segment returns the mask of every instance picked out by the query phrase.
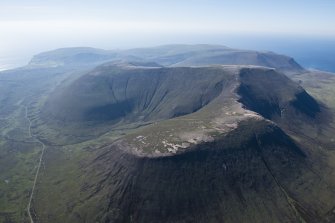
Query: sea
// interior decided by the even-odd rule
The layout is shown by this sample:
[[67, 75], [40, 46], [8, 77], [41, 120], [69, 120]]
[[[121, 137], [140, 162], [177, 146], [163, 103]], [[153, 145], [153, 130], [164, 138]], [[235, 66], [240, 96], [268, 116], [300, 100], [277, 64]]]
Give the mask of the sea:
[[27, 58], [19, 57], [8, 56], [8, 57], [3, 56], [1, 57], [0, 58], [0, 71], [2, 71], [12, 69], [26, 65], [28, 63], [28, 59]]
[[228, 46], [234, 48], [257, 50], [258, 51], [271, 51], [280, 54], [286, 55], [292, 57], [302, 66], [307, 69], [314, 69], [326, 71], [330, 72], [335, 73], [335, 38], [315, 38], [287, 37], [275, 37], [277, 36], [265, 37], [249, 36], [247, 37], [238, 37], [234, 38], [231, 42], [227, 38]]

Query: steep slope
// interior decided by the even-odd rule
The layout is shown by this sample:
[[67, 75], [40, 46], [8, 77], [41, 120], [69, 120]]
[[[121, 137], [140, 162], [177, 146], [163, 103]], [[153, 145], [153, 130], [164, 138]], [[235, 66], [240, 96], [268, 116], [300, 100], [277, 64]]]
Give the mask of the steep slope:
[[70, 124], [78, 125], [82, 125], [88, 128], [92, 126], [97, 129], [100, 126], [107, 126], [111, 129], [112, 127], [139, 122], [142, 123], [171, 118], [195, 112], [217, 97], [222, 90], [224, 83], [233, 77], [228, 74], [222, 74], [221, 69], [211, 68], [170, 68], [134, 66], [117, 65], [116, 64], [100, 66], [91, 72], [72, 82], [67, 85], [63, 85], [49, 98], [44, 107], [41, 114], [45, 121], [50, 124], [65, 121]]
[[223, 66], [188, 68], [184, 67], [169, 68], [150, 63], [142, 63], [130, 64], [124, 62], [120, 63], [109, 63], [98, 67], [74, 81], [63, 85], [48, 99], [42, 111], [42, 115], [47, 123], [67, 121], [65, 122], [86, 126], [90, 125], [95, 127], [100, 125], [119, 126], [132, 123], [148, 123], [159, 120], [163, 120], [192, 113], [204, 107], [222, 93], [224, 87], [239, 85], [238, 90], [240, 97], [239, 101], [243, 103], [245, 107], [259, 113], [264, 117], [282, 123], [290, 121], [299, 115], [307, 121], [323, 121], [316, 115], [322, 111], [320, 105], [299, 86], [284, 75], [279, 73], [272, 69], [256, 67], [241, 69], [236, 66]]
[[[223, 137], [214, 141], [197, 145], [188, 152], [175, 156], [151, 158], [140, 158], [124, 153], [123, 147], [113, 146], [104, 151], [88, 168], [100, 174], [90, 176], [90, 179], [97, 179], [101, 173], [105, 177], [98, 188], [87, 182], [88, 193], [101, 189], [109, 195], [107, 200], [101, 200], [97, 203], [105, 204], [104, 209], [96, 217], [88, 221], [117, 222], [126, 222], [130, 221], [141, 222], [249, 222], [280, 222], [287, 221], [298, 222], [299, 216], [291, 205], [288, 197], [281, 184], [296, 178], [300, 172], [304, 161], [304, 155], [301, 151], [282, 131], [268, 123], [252, 120], [240, 123], [239, 127]], [[268, 200], [267, 196], [273, 198]]]
[[332, 128], [333, 116], [331, 109], [326, 104], [316, 100], [301, 87], [283, 74], [275, 74], [275, 72], [271, 70], [264, 72], [260, 72], [256, 70], [244, 69], [241, 73], [241, 84], [237, 90], [241, 97], [239, 100], [245, 107], [262, 115], [262, 116], [275, 122], [291, 134], [302, 134], [306, 137], [322, 142], [328, 142], [332, 136], [333, 132]]
[[[63, 190], [69, 187], [68, 182], [60, 176], [55, 179], [46, 177], [55, 175], [52, 168], [43, 181], [49, 187], [40, 189], [37, 195], [36, 211], [41, 221], [55, 222], [187, 222], [326, 222], [335, 204], [331, 197], [335, 196], [334, 185], [320, 177], [314, 167], [315, 158], [311, 154], [311, 147], [292, 139], [286, 132], [288, 122], [292, 121], [299, 126], [299, 120], [314, 129], [316, 120], [328, 112], [322, 106], [299, 86], [284, 75], [270, 68], [247, 66], [224, 66], [189, 68], [171, 68], [123, 66], [107, 65], [98, 68], [61, 89], [64, 94], [56, 95], [48, 99], [54, 103], [58, 100], [57, 105], [51, 109], [47, 103], [44, 111], [46, 116], [52, 114], [58, 119], [56, 108], [61, 110], [66, 106], [73, 106], [70, 110], [81, 112], [107, 104], [126, 103], [133, 101], [124, 112], [115, 114], [112, 106], [107, 116], [103, 115], [85, 116], [86, 112], [76, 114], [67, 118], [75, 122], [114, 123], [116, 119], [121, 126], [129, 122], [154, 122], [149, 125], [127, 133], [116, 141], [97, 150], [91, 150], [96, 156], [91, 155], [74, 166], [72, 171], [78, 179], [77, 191], [69, 197], [61, 195], [55, 198], [54, 203], [67, 203], [71, 207], [61, 206], [56, 209], [42, 197], [49, 190]], [[315, 128], [327, 126], [325, 122], [319, 122]], [[152, 90], [151, 83], [158, 87]], [[55, 165], [60, 161], [49, 161]], [[306, 134], [302, 128], [300, 135]], [[80, 100], [80, 109], [76, 109]]]
[[241, 84], [239, 87], [238, 92], [241, 96], [240, 100], [246, 107], [259, 113], [263, 116], [269, 119], [274, 119], [274, 116], [282, 116], [289, 106], [293, 107], [301, 113], [312, 118], [316, 117], [317, 113], [321, 112], [321, 107], [316, 100], [306, 93], [304, 89], [284, 75], [277, 73], [273, 70], [269, 70], [264, 72], [259, 72], [259, 70], [244, 69], [241, 73]]

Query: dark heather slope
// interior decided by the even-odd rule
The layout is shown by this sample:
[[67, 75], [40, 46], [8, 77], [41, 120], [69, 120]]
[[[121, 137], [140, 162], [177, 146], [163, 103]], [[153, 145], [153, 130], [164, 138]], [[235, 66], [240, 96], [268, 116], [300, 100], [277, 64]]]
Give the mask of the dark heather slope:
[[[68, 208], [53, 209], [48, 202], [37, 203], [35, 209], [40, 222], [233, 222], [331, 222], [330, 213], [335, 205], [335, 201], [329, 198], [335, 197], [334, 185], [329, 181], [325, 181], [315, 167], [315, 159], [310, 152], [315, 150], [316, 144], [307, 145], [294, 140], [286, 133], [289, 121], [295, 124], [299, 138], [305, 140], [305, 130], [300, 128], [302, 123], [310, 129], [325, 127], [326, 123], [318, 121], [318, 117], [327, 114], [320, 104], [295, 83], [275, 70], [261, 67], [231, 66], [223, 66], [196, 68], [170, 68], [119, 66], [112, 65], [100, 67], [66, 86], [50, 98], [45, 107], [44, 114], [74, 122], [90, 122], [114, 124], [118, 119], [119, 124], [137, 121], [157, 121], [150, 125], [139, 128], [110, 144], [94, 151], [94, 155], [71, 166], [80, 169], [77, 173], [79, 188], [78, 200], [61, 195], [53, 201], [69, 204]], [[63, 191], [72, 185], [59, 176], [56, 181], [48, 177], [48, 191], [52, 188]], [[41, 189], [36, 196], [36, 200], [42, 199], [46, 192]], [[106, 114], [99, 110], [104, 104], [111, 109]], [[126, 109], [115, 111], [113, 104]], [[70, 115], [66, 118], [61, 115], [65, 111]], [[87, 111], [93, 111], [94, 115], [87, 116]]]
[[242, 69], [240, 73], [240, 84], [236, 92], [240, 95], [239, 101], [248, 109], [256, 112], [266, 118], [275, 122], [281, 127], [288, 131], [302, 133], [307, 136], [314, 138], [318, 138], [323, 137], [323, 133], [326, 133], [330, 123], [332, 122], [332, 118], [331, 111], [323, 104], [319, 102], [310, 95], [301, 87], [283, 74], [278, 73], [274, 70], [264, 70], [250, 69]]
[[[92, 164], [86, 167], [90, 174], [86, 183], [87, 193], [93, 195], [97, 192], [109, 195], [100, 199], [94, 216], [87, 216], [83, 213], [71, 222], [77, 220], [92, 222], [96, 221], [101, 222], [299, 222], [299, 214], [295, 213], [295, 208], [287, 194], [284, 185], [300, 176], [304, 163], [305, 155], [292, 141], [289, 137], [278, 128], [270, 123], [255, 121], [242, 122], [241, 126], [222, 138], [212, 142], [197, 145], [188, 152], [175, 156], [151, 158], [137, 157], [124, 152], [121, 148], [114, 146], [104, 149]], [[319, 220], [318, 216], [311, 215], [308, 220]], [[92, 184], [92, 179], [100, 180]]]
[[241, 83], [238, 89], [238, 92], [241, 97], [240, 102], [246, 106], [249, 109], [259, 113], [264, 117], [269, 119], [273, 119], [278, 116], [281, 117], [287, 113], [290, 108], [291, 108], [310, 118], [315, 118], [321, 111], [321, 105], [301, 87], [283, 74], [277, 73], [273, 70], [267, 70], [263, 71], [254, 69], [242, 69], [240, 76]]

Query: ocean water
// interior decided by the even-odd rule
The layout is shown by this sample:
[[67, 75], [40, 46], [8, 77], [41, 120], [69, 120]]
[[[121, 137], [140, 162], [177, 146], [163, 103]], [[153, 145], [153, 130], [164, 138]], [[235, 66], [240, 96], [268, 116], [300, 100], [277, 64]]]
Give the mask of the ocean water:
[[6, 59], [7, 58], [0, 58], [0, 71], [6, 70], [11, 68], [11, 65], [9, 64], [8, 63]]
[[308, 69], [316, 69], [335, 73], [335, 41], [325, 41], [319, 40], [321, 41], [305, 41], [292, 43], [286, 43], [286, 45], [280, 46], [273, 46], [273, 51], [287, 55], [293, 57], [299, 64]]
[[2, 71], [19, 67], [26, 65], [28, 63], [26, 58], [20, 57], [14, 57], [10, 56], [6, 57], [2, 56], [4, 57], [0, 57], [0, 71]]
[[294, 58], [299, 64], [308, 69], [316, 69], [335, 73], [335, 39], [317, 38], [288, 37], [283, 37], [269, 36], [265, 37], [251, 36], [246, 37], [236, 37], [232, 39], [227, 38], [227, 46], [235, 48], [258, 50], [271, 51], [277, 53], [286, 55]]

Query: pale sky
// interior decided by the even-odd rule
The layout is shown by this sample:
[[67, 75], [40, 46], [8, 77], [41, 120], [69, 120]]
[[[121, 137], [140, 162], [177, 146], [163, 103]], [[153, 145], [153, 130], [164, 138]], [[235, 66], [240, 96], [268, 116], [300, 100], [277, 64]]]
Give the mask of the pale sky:
[[335, 39], [335, 0], [282, 0], [278, 1], [260, 0], [173, 0], [166, 1], [150, 0], [122, 0], [118, 1], [108, 0], [93, 0], [89, 1], [81, 0], [68, 1], [64, 0], [32, 0], [28, 1], [12, 0], [0, 0], [0, 57], [8, 55], [30, 55], [43, 51], [60, 47], [81, 46], [87, 46], [111, 49], [116, 48], [125, 48], [141, 46], [148, 46], [172, 43], [218, 43], [218, 39], [233, 35], [243, 36], [253, 35], [292, 36], [304, 36], [312, 38], [326, 38]]

